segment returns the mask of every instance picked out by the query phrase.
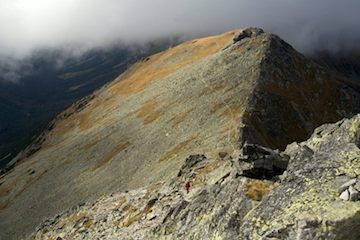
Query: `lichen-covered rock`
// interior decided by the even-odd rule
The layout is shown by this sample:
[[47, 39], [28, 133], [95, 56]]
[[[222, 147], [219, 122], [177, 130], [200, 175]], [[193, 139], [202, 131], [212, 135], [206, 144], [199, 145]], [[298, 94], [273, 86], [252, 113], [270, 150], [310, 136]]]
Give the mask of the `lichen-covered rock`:
[[318, 128], [309, 140], [300, 144], [289, 145], [285, 152], [290, 156], [289, 165], [280, 185], [250, 214], [246, 218], [242, 224], [246, 238], [252, 239], [269, 238], [273, 237], [283, 239], [360, 239], [360, 231], [356, 230], [360, 228], [360, 202], [348, 202], [340, 199], [338, 191], [339, 187], [351, 179], [360, 177], [360, 151], [359, 147], [360, 125], [360, 114], [354, 118]]
[[[232, 174], [237, 171], [235, 151], [229, 161], [207, 158], [202, 155], [191, 155], [185, 162], [182, 169], [194, 184], [187, 195], [179, 183], [185, 179], [183, 174], [175, 177], [168, 182], [163, 182], [130, 192], [106, 196], [94, 202], [80, 206], [44, 222], [32, 235], [33, 239], [55, 239], [60, 236], [65, 239], [220, 239], [302, 239], [337, 239], [356, 240], [360, 238], [360, 201], [342, 201], [339, 190], [346, 190], [350, 199], [350, 191], [356, 191], [355, 187], [360, 177], [360, 114], [350, 119], [317, 128], [311, 138], [305, 142], [290, 144], [279, 156], [289, 156], [289, 163], [286, 170], [278, 182], [263, 180], [256, 180]], [[257, 146], [255, 152], [273, 153], [273, 151]], [[262, 191], [262, 198], [253, 197]], [[249, 152], [247, 148], [243, 152]]]

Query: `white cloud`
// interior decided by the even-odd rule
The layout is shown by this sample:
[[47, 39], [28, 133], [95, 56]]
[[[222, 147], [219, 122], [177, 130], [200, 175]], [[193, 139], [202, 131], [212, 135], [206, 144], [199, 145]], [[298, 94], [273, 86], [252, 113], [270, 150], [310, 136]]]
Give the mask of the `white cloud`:
[[28, 55], [35, 49], [42, 48], [79, 47], [83, 50], [95, 47], [106, 47], [117, 41], [143, 41], [174, 34], [180, 34], [203, 35], [222, 32], [232, 29], [251, 25], [262, 27], [266, 30], [275, 32], [299, 49], [305, 51], [320, 48], [335, 49], [341, 46], [353, 46], [359, 43], [360, 15], [360, 1], [356, 0], [245, 0], [179, 0], [175, 1], [167, 0], [0, 0], [0, 55], [23, 57]]

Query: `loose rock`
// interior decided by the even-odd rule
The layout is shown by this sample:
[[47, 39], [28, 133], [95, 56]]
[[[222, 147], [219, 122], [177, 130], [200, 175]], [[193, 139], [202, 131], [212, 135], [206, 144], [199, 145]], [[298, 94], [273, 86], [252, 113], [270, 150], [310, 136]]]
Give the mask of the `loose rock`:
[[350, 194], [348, 190], [347, 189], [340, 195], [340, 199], [345, 200], [343, 201], [348, 201], [350, 197]]
[[355, 185], [357, 182], [357, 180], [355, 179], [351, 179], [351, 180], [345, 183], [339, 187], [338, 192], [341, 193], [343, 192], [351, 186]]
[[350, 195], [349, 200], [352, 201], [358, 201], [359, 199], [359, 192], [356, 190], [355, 189], [353, 186], [350, 186], [349, 189], [349, 193]]

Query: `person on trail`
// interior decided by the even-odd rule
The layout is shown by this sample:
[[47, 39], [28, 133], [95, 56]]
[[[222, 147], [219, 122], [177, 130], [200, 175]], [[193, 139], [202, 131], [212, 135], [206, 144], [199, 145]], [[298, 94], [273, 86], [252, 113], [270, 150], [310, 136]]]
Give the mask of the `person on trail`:
[[187, 193], [189, 193], [189, 190], [191, 186], [189, 181], [186, 181], [184, 187], [185, 188]]

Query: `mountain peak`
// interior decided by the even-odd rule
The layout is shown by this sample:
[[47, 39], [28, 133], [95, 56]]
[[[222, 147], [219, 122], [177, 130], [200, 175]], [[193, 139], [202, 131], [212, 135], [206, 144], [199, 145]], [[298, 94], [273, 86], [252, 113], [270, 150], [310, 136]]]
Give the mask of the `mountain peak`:
[[259, 35], [264, 33], [264, 30], [260, 28], [248, 27], [250, 28], [245, 28], [241, 30], [240, 30], [236, 33], [234, 35], [233, 39], [234, 43], [241, 41], [242, 39], [254, 37], [259, 36]]

